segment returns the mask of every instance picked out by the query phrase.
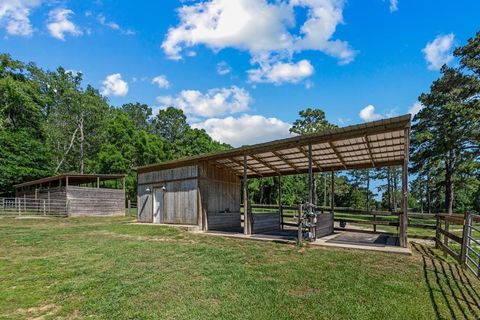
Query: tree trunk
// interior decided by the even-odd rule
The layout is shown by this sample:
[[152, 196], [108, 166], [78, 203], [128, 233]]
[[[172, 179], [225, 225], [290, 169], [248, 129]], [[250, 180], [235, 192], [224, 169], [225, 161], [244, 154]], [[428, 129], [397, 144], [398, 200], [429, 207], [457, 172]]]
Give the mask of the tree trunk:
[[366, 193], [366, 207], [367, 211], [370, 211], [370, 195], [369, 191], [370, 185], [370, 178], [369, 171], [367, 168], [366, 173], [367, 178]]
[[397, 202], [398, 184], [398, 177], [397, 168], [394, 168], [393, 173], [393, 196], [392, 198], [394, 211], [397, 211]]
[[71, 149], [74, 143], [76, 135], [78, 131], [78, 126], [73, 133], [71, 138], [70, 143], [68, 147], [65, 151], [63, 155], [61, 160], [60, 161], [57, 165], [55, 171], [55, 173], [57, 173], [64, 162], [66, 158], [66, 157]]
[[431, 213], [431, 196], [430, 183], [431, 185], [430, 177], [428, 177], [427, 180], [427, 207], [428, 213]]
[[392, 211], [392, 202], [391, 185], [391, 169], [389, 166], [387, 169], [387, 189], [388, 201], [387, 199], [388, 205], [388, 210], [391, 211]]
[[445, 208], [446, 212], [450, 214], [453, 213], [454, 188], [453, 181], [453, 162], [454, 164], [453, 157], [453, 151], [449, 151], [449, 153], [448, 158], [446, 163], [445, 180]]
[[85, 138], [84, 133], [83, 118], [83, 114], [79, 121], [80, 137], [80, 174], [83, 174], [84, 172], [84, 142]]
[[327, 205], [327, 174], [325, 173], [323, 173], [324, 179], [324, 205], [322, 206], [326, 207]]

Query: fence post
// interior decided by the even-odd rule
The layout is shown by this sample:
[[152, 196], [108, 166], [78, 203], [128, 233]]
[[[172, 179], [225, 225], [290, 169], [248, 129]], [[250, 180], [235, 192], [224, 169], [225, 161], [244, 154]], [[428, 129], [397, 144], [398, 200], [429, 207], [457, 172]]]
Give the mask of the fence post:
[[373, 228], [374, 232], [377, 232], [377, 223], [376, 225], [377, 220], [377, 216], [374, 212], [373, 216], [374, 220]]
[[297, 241], [297, 245], [301, 245], [303, 240], [303, 232], [302, 223], [303, 205], [301, 204], [299, 205], [298, 220], [298, 228]]
[[43, 215], [46, 215], [46, 203], [44, 199], [43, 202]]
[[280, 211], [280, 216], [281, 230], [284, 230], [284, 224], [283, 226], [284, 222], [283, 211], [283, 207], [280, 203], [279, 209]]
[[441, 226], [440, 223], [440, 219], [439, 214], [436, 214], [436, 226], [435, 243], [435, 248], [437, 248], [438, 250], [439, 246], [438, 243], [441, 241], [440, 236], [440, 231], [439, 231]]
[[464, 214], [464, 221], [462, 237], [462, 243], [460, 261], [462, 266], [465, 266], [468, 247], [469, 233], [470, 227], [469, 222], [470, 224], [470, 215], [468, 212]]

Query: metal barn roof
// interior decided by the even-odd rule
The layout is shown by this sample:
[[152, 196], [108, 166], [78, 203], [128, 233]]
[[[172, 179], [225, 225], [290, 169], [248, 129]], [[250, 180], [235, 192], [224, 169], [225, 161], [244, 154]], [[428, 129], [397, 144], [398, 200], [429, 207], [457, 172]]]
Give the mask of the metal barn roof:
[[247, 176], [252, 177], [261, 177], [277, 175], [285, 175], [308, 172], [309, 155], [309, 145], [312, 149], [312, 163], [315, 171], [333, 171], [355, 169], [362, 169], [400, 165], [408, 158], [409, 133], [411, 116], [406, 115], [362, 124], [326, 130], [322, 132], [241, 147], [220, 152], [212, 153], [156, 164], [139, 167], [135, 169], [140, 173], [167, 169], [196, 164], [206, 161], [233, 171], [240, 176], [243, 175], [243, 169], [244, 156], [247, 156]]
[[96, 182], [97, 178], [101, 181], [121, 179], [126, 176], [123, 174], [79, 174], [74, 173], [70, 174], [65, 174], [54, 176], [47, 177], [15, 185], [14, 187], [17, 188], [34, 185], [38, 185], [54, 181], [64, 180], [68, 177], [69, 181], [73, 183], [81, 183]]

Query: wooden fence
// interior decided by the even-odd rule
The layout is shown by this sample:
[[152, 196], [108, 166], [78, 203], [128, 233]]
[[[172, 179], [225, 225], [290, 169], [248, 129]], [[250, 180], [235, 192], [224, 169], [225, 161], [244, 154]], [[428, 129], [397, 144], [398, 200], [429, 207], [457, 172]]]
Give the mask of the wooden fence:
[[480, 215], [467, 213], [465, 214], [437, 214], [435, 243], [437, 248], [443, 250], [444, 254], [449, 255], [462, 265], [466, 267], [474, 273], [480, 279]]
[[[351, 231], [358, 231], [359, 227], [364, 230], [380, 233], [395, 233], [399, 225], [398, 222], [400, 212], [391, 211], [371, 210], [370, 211], [345, 207], [334, 207], [334, 218], [335, 222], [339, 222], [345, 223], [345, 228], [337, 227], [336, 230]], [[299, 224], [294, 218], [299, 210], [298, 206], [251, 204], [250, 207], [254, 215], [269, 212], [282, 212], [280, 217], [282, 228], [289, 226], [295, 227]], [[417, 228], [427, 230], [427, 235], [418, 237], [435, 239], [436, 219], [436, 214], [418, 213], [408, 212], [409, 228]], [[332, 207], [322, 207], [320, 206], [316, 209], [322, 212], [330, 212]], [[385, 230], [381, 227], [390, 227]], [[415, 234], [408, 235], [415, 237]]]

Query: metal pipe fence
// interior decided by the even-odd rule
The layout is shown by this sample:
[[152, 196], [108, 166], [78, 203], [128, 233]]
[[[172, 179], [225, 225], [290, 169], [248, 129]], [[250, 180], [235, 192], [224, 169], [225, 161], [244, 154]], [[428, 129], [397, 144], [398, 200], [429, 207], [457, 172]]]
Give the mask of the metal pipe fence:
[[37, 199], [22, 197], [18, 197], [16, 198], [0, 198], [0, 216], [37, 216], [41, 215], [46, 216], [67, 216], [67, 205], [66, 200], [50, 199]]

